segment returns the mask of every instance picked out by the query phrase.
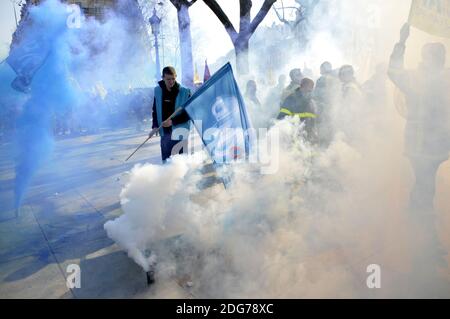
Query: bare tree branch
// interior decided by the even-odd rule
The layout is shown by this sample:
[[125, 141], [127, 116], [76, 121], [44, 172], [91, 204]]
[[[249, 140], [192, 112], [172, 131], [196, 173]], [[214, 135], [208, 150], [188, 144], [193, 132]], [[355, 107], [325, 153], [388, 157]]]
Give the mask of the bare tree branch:
[[182, 6], [186, 6], [188, 8], [194, 4], [197, 0], [190, 0], [192, 1], [186, 0], [170, 0], [170, 2], [174, 5], [177, 10], [180, 10]]
[[265, 0], [260, 10], [253, 20], [250, 24], [249, 30], [250, 36], [256, 30], [259, 25], [264, 19], [272, 6], [277, 0]]
[[181, 4], [181, 0], [170, 0], [170, 2], [174, 5], [177, 10], [180, 10]]
[[248, 31], [251, 21], [251, 15], [252, 1], [250, 0], [240, 0], [240, 22], [239, 33], [242, 34]]
[[188, 0], [188, 7], [192, 6], [197, 0], [192, 0], [189, 2]]
[[240, 0], [240, 19], [239, 34], [235, 29], [227, 16], [215, 0], [203, 0], [205, 4], [209, 7], [218, 18], [224, 26], [231, 39], [235, 49], [237, 66], [241, 74], [246, 74], [249, 72], [248, 61], [249, 40], [259, 25], [264, 19], [272, 6], [277, 0], [265, 0], [261, 8], [258, 13], [252, 21], [251, 16], [252, 0]]
[[[273, 8], [277, 16], [280, 21], [286, 24], [293, 29], [294, 29], [302, 22], [306, 21], [310, 15], [314, 10], [317, 6], [321, 0], [315, 0], [307, 1], [307, 3], [303, 0], [296, 0], [296, 3], [298, 3], [299, 7], [289, 6], [285, 7], [282, 0], [281, 1], [281, 8], [277, 8], [274, 6]], [[295, 21], [290, 21], [285, 18], [285, 9], [293, 9], [297, 11], [297, 13]], [[283, 11], [281, 16], [279, 10]]]
[[299, 17], [300, 16], [301, 16], [302, 11], [301, 8], [297, 7], [287, 6], [289, 7], [284, 7], [283, 3], [281, 8], [282, 12], [282, 17], [280, 14], [278, 10], [280, 10], [280, 8], [276, 8], [274, 5], [273, 8], [279, 20], [284, 23], [289, 25], [290, 27], [295, 26], [297, 26], [300, 22], [304, 20], [303, 18], [299, 19], [298, 19], [292, 23], [292, 21], [287, 20], [285, 17], [285, 9], [293, 9], [297, 11]]
[[284, 9], [283, 12], [283, 16], [280, 16], [280, 14], [277, 9], [278, 8], [273, 7], [274, 10], [277, 16], [280, 21], [280, 22], [287, 23], [289, 22], [284, 18]]
[[204, 0], [204, 2], [213, 12], [221, 22], [224, 26], [233, 43], [235, 42], [235, 40], [238, 36], [238, 34], [236, 30], [229, 19], [220, 6], [215, 0]]

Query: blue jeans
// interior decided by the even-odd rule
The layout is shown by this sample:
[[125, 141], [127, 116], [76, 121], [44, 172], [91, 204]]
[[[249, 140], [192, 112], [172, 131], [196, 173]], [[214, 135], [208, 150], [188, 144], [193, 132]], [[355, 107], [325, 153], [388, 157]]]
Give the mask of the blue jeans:
[[187, 149], [187, 140], [172, 140], [171, 134], [163, 134], [165, 135], [161, 137], [160, 147], [161, 145], [161, 154], [163, 163], [165, 163], [167, 159], [171, 157], [173, 155], [179, 154], [183, 154], [186, 147], [186, 151]]

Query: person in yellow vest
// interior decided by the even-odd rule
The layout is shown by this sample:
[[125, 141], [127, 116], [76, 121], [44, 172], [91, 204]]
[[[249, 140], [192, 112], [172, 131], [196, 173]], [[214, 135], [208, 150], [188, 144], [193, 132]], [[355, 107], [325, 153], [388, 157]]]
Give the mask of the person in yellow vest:
[[304, 77], [301, 71], [301, 69], [292, 69], [289, 74], [291, 81], [289, 85], [283, 90], [281, 97], [281, 101], [283, 101], [296, 91], [300, 86], [301, 82]]
[[292, 94], [285, 99], [282, 104], [278, 118], [280, 120], [281, 120], [287, 117], [299, 117], [304, 124], [305, 122], [305, 129], [309, 140], [314, 142], [317, 141], [317, 127], [316, 123], [317, 115], [316, 105], [312, 97], [312, 93], [314, 89], [314, 81], [308, 78], [304, 78], [301, 82], [299, 88]]

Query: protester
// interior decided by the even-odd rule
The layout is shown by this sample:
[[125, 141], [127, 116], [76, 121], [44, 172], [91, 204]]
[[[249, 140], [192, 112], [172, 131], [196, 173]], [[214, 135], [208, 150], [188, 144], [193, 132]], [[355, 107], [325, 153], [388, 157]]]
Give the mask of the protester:
[[324, 62], [320, 67], [321, 77], [317, 80], [314, 92], [314, 100], [316, 101], [318, 118], [317, 120], [318, 130], [320, 133], [319, 140], [320, 138], [320, 144], [325, 147], [329, 146], [334, 136], [333, 121], [332, 123], [333, 108], [338, 99], [339, 93], [339, 80], [334, 73], [332, 65], [330, 62]]
[[340, 68], [339, 73], [339, 78], [341, 82], [341, 96], [345, 104], [352, 103], [352, 104], [360, 102], [362, 98], [362, 93], [360, 85], [357, 83], [353, 66], [349, 65], [345, 65]]
[[256, 106], [261, 107], [261, 104], [257, 96], [257, 85], [255, 81], [253, 80], [249, 80], [247, 83], [245, 97], [246, 101], [251, 103], [255, 105]]
[[283, 101], [297, 90], [300, 86], [301, 82], [303, 78], [303, 73], [302, 75], [301, 69], [295, 69], [291, 70], [289, 75], [291, 80], [290, 84], [285, 88], [281, 97], [281, 101]]
[[411, 207], [418, 209], [432, 210], [435, 190], [435, 179], [438, 168], [443, 162], [447, 160], [450, 147], [449, 123], [450, 107], [449, 95], [448, 91], [450, 87], [450, 75], [449, 70], [445, 70], [446, 51], [444, 45], [437, 43], [426, 44], [422, 50], [422, 62], [417, 70], [405, 70], [404, 65], [405, 43], [409, 36], [409, 25], [405, 25], [401, 31], [400, 42], [396, 44], [390, 60], [389, 71], [389, 77], [401, 91], [405, 94], [408, 108], [405, 138], [406, 153], [412, 164], [416, 177], [416, 183], [411, 195]]
[[180, 107], [188, 100], [191, 95], [190, 90], [181, 86], [176, 80], [177, 74], [173, 67], [168, 66], [163, 69], [162, 75], [162, 79], [154, 89], [154, 99], [152, 111], [153, 122], [152, 127], [154, 129], [161, 127], [159, 131], [161, 138], [160, 144], [161, 148], [161, 154], [163, 163], [174, 154], [182, 154], [187, 149], [188, 135], [190, 126], [189, 121], [189, 117], [184, 110], [179, 111], [176, 115], [170, 118], [174, 113]]
[[286, 76], [282, 74], [282, 75], [279, 76], [277, 85], [271, 89], [266, 99], [265, 105], [267, 106], [268, 112], [270, 112], [270, 114], [269, 118], [275, 118], [279, 115], [278, 114], [282, 100], [281, 101], [282, 95], [286, 87]]
[[289, 116], [295, 116], [300, 118], [303, 123], [305, 123], [305, 131], [306, 131], [308, 140], [312, 142], [317, 142], [317, 124], [316, 126], [317, 111], [316, 106], [312, 98], [312, 93], [314, 89], [314, 81], [308, 78], [304, 78], [301, 82], [300, 87], [283, 102], [278, 119], [283, 119]]
[[369, 104], [374, 105], [375, 101], [376, 101], [378, 105], [383, 105], [384, 107], [387, 103], [387, 83], [388, 77], [387, 73], [388, 69], [386, 63], [381, 63], [376, 66], [375, 74], [362, 85], [362, 86], [366, 99]]
[[389, 72], [389, 77], [406, 96], [407, 110], [407, 119], [405, 133], [405, 154], [410, 161], [415, 175], [415, 184], [411, 192], [409, 205], [412, 219], [417, 227], [418, 235], [425, 236], [430, 240], [418, 268], [428, 263], [443, 261], [434, 218], [434, 202], [436, 177], [439, 168], [444, 161], [448, 160], [450, 148], [450, 70], [444, 69], [446, 58], [446, 50], [444, 45], [440, 43], [430, 43], [425, 45], [422, 50], [422, 62], [417, 70], [406, 70], [404, 66], [404, 58], [406, 47], [406, 41], [409, 36], [410, 28], [406, 23], [400, 31], [400, 41], [395, 46], [390, 59]]
[[136, 125], [136, 129], [137, 133], [142, 131], [142, 126], [144, 119], [144, 112], [143, 107], [145, 99], [141, 93], [142, 92], [134, 91], [131, 95], [131, 108], [133, 111], [135, 117]]

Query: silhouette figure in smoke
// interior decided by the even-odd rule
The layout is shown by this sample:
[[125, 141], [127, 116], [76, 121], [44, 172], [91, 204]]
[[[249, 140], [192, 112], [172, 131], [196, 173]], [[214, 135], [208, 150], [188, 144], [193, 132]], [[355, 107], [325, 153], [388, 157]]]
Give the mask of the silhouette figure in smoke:
[[355, 76], [355, 72], [353, 66], [349, 65], [344, 65], [339, 69], [339, 73], [338, 75], [342, 86], [341, 91], [342, 99], [344, 104], [360, 104], [362, 98], [362, 94], [360, 86], [356, 80]]
[[284, 90], [281, 97], [281, 101], [283, 101], [292, 94], [298, 89], [300, 88], [301, 82], [304, 77], [302, 73], [301, 69], [292, 69], [289, 74], [291, 81], [290, 83]]
[[387, 64], [381, 63], [376, 66], [375, 74], [361, 86], [363, 90], [368, 104], [374, 107], [381, 106], [385, 106], [387, 103], [387, 86], [386, 84], [388, 80], [387, 73]]
[[[448, 159], [450, 147], [450, 121], [449, 102], [450, 74], [449, 70], [445, 69], [446, 51], [445, 46], [440, 43], [430, 43], [425, 45], [422, 50], [422, 62], [416, 70], [405, 70], [404, 65], [405, 44], [410, 34], [410, 26], [406, 23], [400, 31], [400, 41], [396, 44], [391, 56], [388, 74], [393, 83], [405, 94], [407, 109], [405, 136], [405, 154], [410, 161], [415, 174], [416, 181], [410, 196], [409, 210], [415, 237], [419, 240], [415, 246], [415, 252], [413, 266], [414, 282], [428, 289], [433, 289], [433, 293], [443, 282], [439, 275], [439, 269], [447, 268], [444, 258], [445, 252], [441, 247], [435, 223], [433, 203], [435, 192], [435, 181], [438, 169], [442, 163]], [[448, 284], [444, 289], [448, 289]]]
[[308, 78], [304, 78], [301, 82], [300, 88], [283, 101], [278, 118], [280, 120], [281, 120], [287, 117], [300, 117], [301, 122], [305, 123], [305, 130], [307, 134], [307, 139], [312, 143], [316, 143], [318, 138], [317, 127], [317, 107], [312, 95], [315, 86], [314, 81]]
[[320, 144], [325, 147], [327, 147], [331, 144], [334, 134], [332, 119], [332, 109], [339, 95], [340, 82], [336, 75], [330, 62], [326, 61], [321, 64], [320, 69], [320, 73], [321, 75], [317, 81], [314, 93], [314, 98], [317, 104], [318, 120], [318, 130], [320, 133]]
[[245, 97], [247, 102], [252, 103], [256, 106], [261, 108], [261, 104], [257, 96], [257, 85], [255, 81], [253, 80], [249, 80], [247, 83]]
[[269, 112], [271, 113], [271, 118], [276, 118], [276, 116], [278, 116], [279, 109], [282, 101], [281, 100], [282, 95], [286, 87], [286, 81], [287, 79], [286, 75], [283, 74], [278, 77], [278, 82], [276, 86], [272, 87], [267, 96], [265, 101], [265, 105], [269, 108]]
[[435, 192], [435, 178], [440, 165], [448, 159], [450, 147], [450, 123], [449, 100], [450, 74], [449, 70], [444, 68], [446, 59], [446, 50], [444, 45], [440, 43], [427, 43], [422, 50], [422, 62], [417, 70], [405, 70], [404, 65], [405, 43], [409, 36], [410, 30], [409, 24], [405, 24], [401, 31], [400, 42], [397, 43], [391, 56], [388, 74], [393, 83], [405, 94], [407, 105], [407, 120], [405, 136], [405, 152], [411, 163], [415, 173], [416, 181], [410, 200], [410, 207], [418, 212], [428, 212], [433, 210], [433, 203]]

